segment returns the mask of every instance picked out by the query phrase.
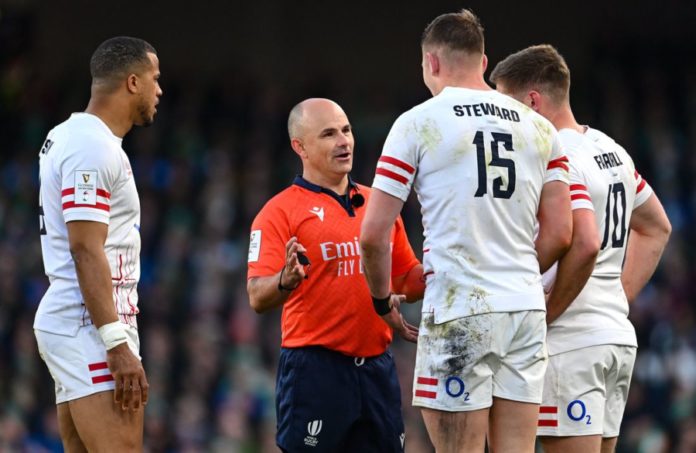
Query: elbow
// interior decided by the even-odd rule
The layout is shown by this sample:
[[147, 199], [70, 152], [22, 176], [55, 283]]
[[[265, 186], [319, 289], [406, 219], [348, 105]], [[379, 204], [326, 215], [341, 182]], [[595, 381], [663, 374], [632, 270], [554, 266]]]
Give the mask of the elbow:
[[362, 254], [369, 254], [379, 249], [382, 241], [382, 236], [377, 229], [370, 227], [370, 225], [363, 225], [361, 230], [360, 241], [360, 246]]
[[672, 232], [672, 227], [671, 223], [668, 218], [665, 217], [663, 224], [662, 222], [661, 230], [661, 234], [664, 239], [664, 242], [667, 243]]
[[598, 255], [600, 249], [600, 245], [599, 238], [593, 238], [593, 240], [588, 240], [581, 243], [579, 249], [580, 257], [583, 261], [588, 262], [594, 263]]
[[247, 291], [249, 298], [249, 305], [257, 314], [261, 314], [265, 312], [266, 308], [254, 290], [255, 282], [256, 280], [252, 279], [247, 282]]
[[249, 298], [249, 304], [252, 309], [258, 314], [262, 314], [264, 311], [262, 306], [257, 299], [250, 295]]
[[71, 241], [69, 245], [69, 251], [73, 260], [77, 264], [83, 262], [85, 258], [89, 253], [89, 247], [84, 242], [78, 241]]
[[555, 241], [559, 250], [564, 255], [570, 248], [572, 244], [573, 239], [572, 234], [572, 226], [568, 226], [567, 228], [559, 228], [556, 232], [555, 237]]

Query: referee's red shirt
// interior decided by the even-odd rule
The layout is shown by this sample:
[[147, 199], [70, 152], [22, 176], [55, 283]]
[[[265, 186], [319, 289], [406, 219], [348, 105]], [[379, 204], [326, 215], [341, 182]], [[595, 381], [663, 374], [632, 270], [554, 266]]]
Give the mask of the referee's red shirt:
[[[262, 209], [253, 222], [249, 253], [248, 278], [268, 276], [278, 273], [285, 264], [285, 244], [294, 235], [307, 250], [306, 255], [311, 263], [306, 280], [290, 295], [283, 308], [281, 328], [283, 347], [321, 346], [350, 356], [367, 357], [379, 355], [385, 351], [392, 338], [391, 328], [374, 312], [368, 287], [363, 273], [359, 247], [359, 233], [366, 206], [354, 207], [317, 186], [297, 176], [294, 184], [271, 199]], [[403, 275], [419, 263], [408, 241], [400, 216], [391, 232], [392, 256], [392, 276]], [[359, 193], [368, 201], [371, 188], [351, 184], [350, 195]]]

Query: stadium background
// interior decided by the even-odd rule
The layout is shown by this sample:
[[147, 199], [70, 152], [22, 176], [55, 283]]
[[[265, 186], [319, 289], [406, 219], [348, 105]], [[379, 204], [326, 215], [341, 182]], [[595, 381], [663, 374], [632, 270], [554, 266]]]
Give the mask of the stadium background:
[[[37, 354], [31, 325], [36, 306], [47, 285], [41, 264], [37, 212], [37, 152], [48, 130], [75, 111], [84, 110], [89, 96], [89, 56], [104, 38], [122, 34], [144, 37], [159, 50], [164, 94], [154, 126], [131, 131], [123, 143], [133, 163], [142, 203], [141, 339], [152, 394], [146, 417], [146, 446], [151, 452], [241, 452], [274, 451], [273, 385], [279, 341], [279, 313], [258, 316], [249, 309], [245, 290], [246, 254], [249, 224], [262, 204], [300, 172], [300, 163], [289, 148], [285, 127], [288, 109], [307, 96], [327, 96], [341, 103], [351, 120], [356, 134], [355, 179], [370, 184], [380, 146], [397, 114], [430, 96], [420, 79], [419, 35], [427, 22], [439, 14], [470, 6], [483, 18], [491, 67], [507, 54], [531, 44], [551, 42], [565, 55], [573, 73], [572, 100], [577, 118], [609, 133], [625, 146], [660, 197], [674, 226], [672, 238], [655, 278], [632, 307], [631, 318], [637, 327], [640, 349], [619, 446], [621, 452], [696, 452], [696, 330], [694, 326], [694, 225], [696, 157], [696, 6], [679, 0], [656, 2], [482, 2], [429, 1], [410, 4], [394, 1], [321, 2], [317, 1], [155, 1], [117, 4], [83, 1], [0, 0], [0, 451], [60, 451], [50, 377]], [[419, 413], [409, 406], [414, 347], [398, 340], [394, 344], [404, 395], [408, 453], [430, 452]], [[421, 231], [417, 203], [409, 202], [404, 214], [415, 251], [421, 249]], [[419, 307], [409, 307], [408, 317], [416, 322]]]

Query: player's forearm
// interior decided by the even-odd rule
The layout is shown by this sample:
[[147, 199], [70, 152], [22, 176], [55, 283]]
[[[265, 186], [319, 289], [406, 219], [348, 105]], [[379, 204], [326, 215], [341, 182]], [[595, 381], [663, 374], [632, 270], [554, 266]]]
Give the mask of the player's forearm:
[[598, 251], [598, 248], [574, 243], [566, 254], [559, 260], [557, 276], [552, 290], [547, 302], [547, 323], [550, 324], [560, 316], [571, 304], [583, 289], [593, 270]]
[[571, 212], [569, 185], [560, 181], [553, 181], [545, 184], [542, 190], [537, 216], [539, 227], [539, 233], [535, 241], [535, 245], [541, 273], [545, 272], [570, 248], [573, 232], [573, 216]]
[[631, 231], [628, 242], [626, 256], [621, 278], [622, 284], [629, 303], [633, 302], [639, 293], [644, 287], [652, 276], [663, 252], [669, 237], [669, 231], [656, 232], [652, 235], [648, 235], [635, 231]]
[[391, 258], [389, 239], [388, 235], [383, 237], [380, 235], [369, 235], [366, 239], [363, 231], [363, 237], [361, 240], [361, 256], [366, 279], [372, 296], [379, 298], [383, 298], [388, 296], [390, 292], [390, 280]]
[[392, 285], [395, 293], [406, 295], [406, 302], [413, 302], [424, 298], [425, 284], [423, 277], [423, 264], [418, 264], [412, 267], [406, 274], [392, 278]]
[[262, 313], [283, 305], [292, 291], [280, 290], [278, 287], [280, 277], [280, 273], [270, 276], [253, 278], [248, 280], [247, 285], [247, 289], [249, 296], [250, 306], [258, 313]]
[[98, 327], [119, 320], [113, 301], [113, 291], [110, 268], [103, 249], [77, 246], [70, 250], [74, 261], [79, 285], [85, 305], [92, 321]]
[[570, 238], [572, 233], [568, 235], [568, 231], [559, 228], [551, 231], [541, 231], [535, 242], [535, 246], [541, 274], [545, 272], [568, 251], [570, 244]]

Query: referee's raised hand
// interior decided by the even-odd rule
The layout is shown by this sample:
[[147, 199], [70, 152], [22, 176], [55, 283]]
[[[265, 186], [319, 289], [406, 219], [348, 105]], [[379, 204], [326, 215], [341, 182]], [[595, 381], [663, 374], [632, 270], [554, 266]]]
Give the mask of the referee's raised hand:
[[300, 261], [298, 254], [306, 253], [305, 247], [299, 243], [296, 237], [292, 237], [286, 244], [286, 260], [284, 269], [280, 279], [280, 284], [285, 288], [296, 288], [307, 275], [305, 267]]

